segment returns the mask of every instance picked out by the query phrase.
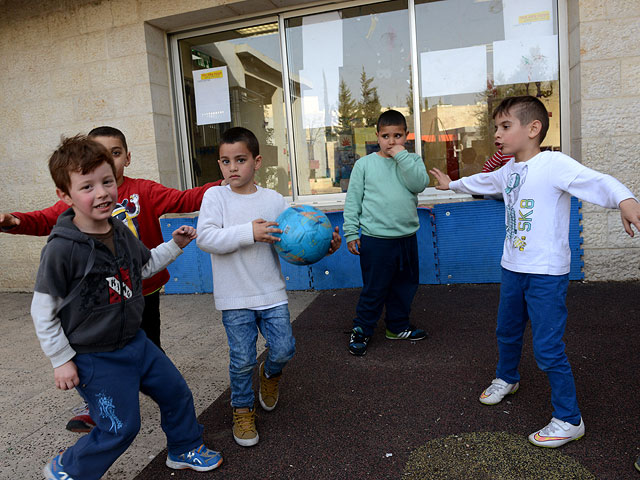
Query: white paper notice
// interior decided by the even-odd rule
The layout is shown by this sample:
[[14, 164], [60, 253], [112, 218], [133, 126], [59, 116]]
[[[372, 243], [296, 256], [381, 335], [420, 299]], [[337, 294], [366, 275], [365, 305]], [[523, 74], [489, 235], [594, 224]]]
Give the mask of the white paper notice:
[[494, 81], [496, 85], [534, 82], [539, 81], [549, 81], [558, 79], [558, 35], [547, 36], [494, 42], [493, 46], [494, 64]]
[[480, 92], [487, 89], [487, 60], [486, 47], [482, 45], [473, 47], [427, 52], [421, 52], [421, 66], [422, 94], [427, 97]]
[[193, 71], [196, 109], [197, 125], [202, 125], [223, 123], [231, 121], [229, 89], [228, 75], [226, 66]]
[[504, 23], [505, 39], [527, 38], [553, 35], [553, 19], [552, 0], [503, 0], [503, 17]]

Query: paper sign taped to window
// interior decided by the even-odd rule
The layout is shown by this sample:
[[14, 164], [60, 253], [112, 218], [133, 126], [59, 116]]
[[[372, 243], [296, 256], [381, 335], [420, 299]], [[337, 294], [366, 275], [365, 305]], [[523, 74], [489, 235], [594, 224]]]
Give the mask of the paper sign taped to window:
[[525, 39], [533, 37], [553, 35], [553, 31], [554, 25], [552, 0], [503, 0], [503, 14], [505, 37], [506, 40], [521, 38]]
[[429, 97], [481, 92], [487, 88], [487, 72], [486, 49], [484, 45], [446, 50], [422, 52], [420, 56], [421, 64], [422, 96]]
[[498, 85], [557, 80], [559, 71], [558, 54], [558, 35], [550, 35], [539, 37], [500, 41], [494, 42], [493, 46], [494, 62], [494, 84]]
[[226, 66], [193, 71], [196, 109], [196, 121], [197, 125], [202, 125], [223, 123], [231, 121], [229, 89], [228, 75]]

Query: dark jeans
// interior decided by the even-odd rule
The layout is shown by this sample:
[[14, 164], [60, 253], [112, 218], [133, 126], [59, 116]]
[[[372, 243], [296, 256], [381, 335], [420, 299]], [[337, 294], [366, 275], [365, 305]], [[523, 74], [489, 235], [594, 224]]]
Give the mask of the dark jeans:
[[361, 326], [365, 335], [371, 336], [381, 315], [383, 307], [387, 307], [385, 321], [387, 329], [394, 333], [398, 333], [410, 327], [409, 318], [411, 305], [419, 283], [419, 267], [417, 238], [415, 234], [408, 237], [389, 239], [384, 239], [361, 235], [360, 262], [362, 272], [363, 286], [356, 309], [356, 317], [354, 321], [354, 326]]
[[167, 448], [172, 454], [181, 455], [203, 444], [202, 432], [203, 428], [197, 421], [191, 392], [183, 377], [167, 356], [148, 340], [143, 332], [139, 331], [136, 337], [123, 348], [111, 352], [79, 354], [74, 358], [80, 380], [77, 390], [88, 404], [91, 417], [96, 423], [96, 427], [64, 452], [63, 461], [66, 472], [74, 478], [91, 480], [100, 478], [117, 458], [127, 449], [137, 435], [141, 424], [139, 398], [139, 392], [146, 394], [159, 405], [161, 417], [161, 426], [167, 437]]
[[145, 331], [147, 338], [162, 350], [160, 338], [161, 327], [160, 314], [160, 297], [159, 299], [160, 292], [157, 291], [144, 297], [145, 302], [142, 320], [141, 329]]

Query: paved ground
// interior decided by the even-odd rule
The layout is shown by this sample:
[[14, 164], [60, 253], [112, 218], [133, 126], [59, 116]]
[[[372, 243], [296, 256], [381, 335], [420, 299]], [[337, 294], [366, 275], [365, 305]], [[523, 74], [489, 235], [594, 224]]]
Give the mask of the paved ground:
[[[232, 442], [227, 371], [227, 351], [222, 327], [209, 295], [162, 296], [165, 347], [192, 387], [207, 443], [223, 452], [225, 464], [210, 474], [170, 470], [164, 466], [165, 453], [156, 407], [143, 397], [143, 430], [131, 448], [104, 478], [173, 479], [196, 478], [241, 479], [499, 479], [506, 480], [551, 479], [640, 480], [632, 463], [640, 452], [638, 433], [638, 324], [640, 283], [572, 283], [567, 297], [570, 314], [566, 348], [573, 366], [587, 433], [583, 439], [553, 451], [529, 446], [525, 436], [547, 423], [551, 415], [548, 384], [532, 358], [530, 343], [526, 343], [521, 368], [523, 379], [520, 391], [498, 406], [488, 407], [477, 402], [477, 396], [493, 377], [496, 355], [494, 332], [498, 285], [420, 286], [414, 305], [413, 322], [429, 330], [430, 338], [420, 342], [393, 342], [385, 340], [380, 328], [365, 357], [357, 358], [347, 354], [348, 331], [358, 291], [291, 292], [292, 314], [301, 313], [293, 324], [298, 350], [282, 378], [282, 397], [276, 411], [259, 413], [260, 444], [247, 450]], [[5, 381], [0, 388], [0, 479], [35, 479], [51, 453], [73, 442], [77, 435], [63, 431], [71, 407], [79, 403], [75, 394], [53, 389], [49, 364], [40, 351], [28, 313], [29, 294], [1, 294], [0, 299], [0, 353]]]
[[[228, 389], [201, 415], [206, 441], [223, 452], [226, 463], [210, 477], [220, 479], [382, 479], [579, 480], [639, 480], [640, 474], [632, 466], [640, 451], [637, 421], [640, 408], [637, 395], [640, 354], [638, 346], [639, 283], [575, 284], [571, 285], [568, 297], [570, 315], [566, 338], [568, 354], [573, 366], [587, 433], [583, 439], [556, 450], [542, 449], [529, 445], [526, 435], [547, 424], [551, 416], [547, 379], [536, 367], [529, 340], [525, 345], [521, 371], [523, 378], [520, 391], [495, 407], [481, 405], [476, 398], [494, 377], [496, 354], [494, 329], [499, 290], [498, 285], [421, 286], [414, 302], [413, 322], [429, 330], [431, 337], [421, 342], [387, 341], [379, 328], [365, 357], [355, 358], [346, 351], [347, 334], [358, 290], [323, 291], [293, 324], [298, 350], [283, 377], [281, 402], [273, 412], [259, 412], [258, 426], [262, 442], [248, 450], [234, 444], [230, 432], [231, 418]], [[203, 478], [201, 473], [167, 471], [162, 453], [137, 478], [141, 480]]]
[[[0, 383], [0, 480], [27, 480], [43, 478], [41, 472], [45, 463], [61, 449], [73, 444], [79, 436], [64, 429], [72, 408], [82, 403], [76, 392], [61, 392], [54, 387], [51, 365], [40, 349], [29, 313], [31, 294], [0, 293], [0, 370], [4, 381]], [[164, 349], [181, 371], [193, 392], [198, 415], [228, 389], [228, 348], [219, 313], [213, 307], [212, 294], [199, 295], [161, 295], [161, 309], [163, 321], [162, 341]], [[103, 479], [133, 479], [167, 444], [160, 426], [157, 405], [141, 394], [142, 428], [131, 448], [112, 467]], [[291, 292], [289, 299], [293, 319], [318, 295], [312, 292]]]

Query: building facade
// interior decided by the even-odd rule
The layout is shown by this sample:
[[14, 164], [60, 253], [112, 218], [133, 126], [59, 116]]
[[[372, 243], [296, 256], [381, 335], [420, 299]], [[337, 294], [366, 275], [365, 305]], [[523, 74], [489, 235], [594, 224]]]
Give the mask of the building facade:
[[[474, 173], [493, 152], [491, 110], [506, 95], [526, 93], [538, 96], [549, 109], [551, 128], [543, 147], [566, 152], [586, 165], [617, 177], [637, 195], [640, 191], [640, 3], [633, 0], [485, 0], [306, 2], [290, 0], [182, 0], [66, 0], [62, 2], [0, 0], [0, 110], [1, 212], [38, 210], [57, 201], [46, 163], [62, 135], [73, 135], [106, 124], [124, 131], [133, 157], [125, 175], [148, 178], [181, 189], [218, 179], [217, 148], [220, 132], [230, 126], [245, 126], [257, 133], [265, 161], [258, 181], [299, 203], [312, 203], [328, 209], [341, 209], [352, 165], [359, 157], [376, 150], [374, 120], [382, 109], [395, 108], [407, 115], [410, 133], [408, 148], [422, 153], [426, 166], [447, 170], [452, 177]], [[589, 280], [639, 280], [638, 240], [626, 237], [618, 213], [582, 203], [584, 279]], [[0, 291], [31, 291], [44, 238], [0, 234]], [[473, 200], [465, 196], [439, 193], [431, 185], [419, 198], [422, 205]]]

